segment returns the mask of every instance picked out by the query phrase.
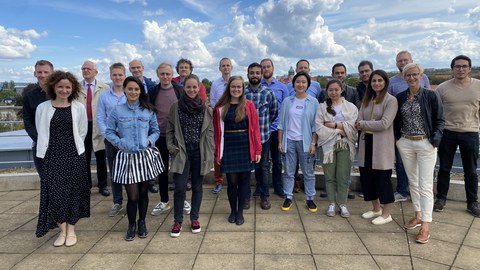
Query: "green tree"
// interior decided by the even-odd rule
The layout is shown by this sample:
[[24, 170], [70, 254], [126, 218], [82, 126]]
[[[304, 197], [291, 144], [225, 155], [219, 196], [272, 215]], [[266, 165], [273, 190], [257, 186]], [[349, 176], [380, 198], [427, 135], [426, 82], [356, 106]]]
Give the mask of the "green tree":
[[7, 89], [14, 90], [15, 88], [15, 83], [12, 79], [9, 83], [9, 88]]
[[2, 84], [2, 89], [4, 90], [9, 89], [9, 87], [8, 89], [9, 85], [7, 81], [4, 81]]
[[0, 91], [0, 97], [1, 99], [6, 98], [15, 98], [16, 94], [14, 90], [4, 90]]
[[206, 92], [209, 97], [209, 95], [210, 91], [212, 83], [212, 82], [205, 78], [206, 79], [204, 79], [201, 81], [202, 83], [206, 88]]

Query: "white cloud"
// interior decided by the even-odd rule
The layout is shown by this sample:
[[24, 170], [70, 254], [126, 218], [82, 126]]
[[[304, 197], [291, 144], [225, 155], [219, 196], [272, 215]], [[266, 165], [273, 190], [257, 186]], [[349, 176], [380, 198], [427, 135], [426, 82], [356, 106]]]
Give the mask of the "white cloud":
[[159, 9], [154, 11], [149, 10], [145, 10], [144, 9], [143, 14], [145, 17], [160, 16], [165, 14], [165, 13], [163, 9]]
[[478, 36], [480, 36], [480, 6], [477, 6], [477, 7], [470, 9], [467, 14], [467, 18], [470, 20], [474, 33]]
[[133, 4], [138, 2], [139, 3], [144, 6], [148, 5], [147, 4], [147, 0], [112, 0], [113, 2], [118, 3], [124, 3]]
[[0, 25], [0, 59], [8, 59], [29, 58], [31, 53], [36, 50], [37, 46], [32, 43], [32, 39], [38, 39], [47, 36], [46, 32], [39, 33], [33, 29], [22, 31], [17, 29], [11, 28], [7, 28], [7, 29]]
[[184, 4], [187, 8], [188, 7], [192, 8], [201, 13], [206, 15], [210, 15], [210, 14], [206, 7], [208, 6], [204, 5], [203, 5], [199, 3], [195, 0], [181, 0]]

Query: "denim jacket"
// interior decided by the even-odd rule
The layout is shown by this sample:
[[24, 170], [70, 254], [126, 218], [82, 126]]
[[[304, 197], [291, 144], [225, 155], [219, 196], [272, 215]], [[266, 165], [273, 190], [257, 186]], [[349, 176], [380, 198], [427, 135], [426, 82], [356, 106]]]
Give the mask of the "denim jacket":
[[141, 109], [138, 101], [132, 105], [127, 103], [120, 105], [114, 107], [107, 120], [106, 139], [121, 151], [129, 153], [136, 153], [144, 150], [151, 145], [154, 145], [160, 134], [155, 113], [147, 109]]

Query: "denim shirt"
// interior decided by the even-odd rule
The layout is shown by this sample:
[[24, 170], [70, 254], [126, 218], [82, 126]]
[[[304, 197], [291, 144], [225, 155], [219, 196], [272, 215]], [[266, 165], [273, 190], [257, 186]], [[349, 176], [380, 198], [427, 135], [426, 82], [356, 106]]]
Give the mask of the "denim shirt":
[[131, 153], [135, 153], [143, 151], [148, 147], [154, 145], [160, 134], [156, 116], [154, 112], [147, 109], [142, 109], [139, 105], [139, 100], [137, 102], [131, 105], [127, 103], [120, 105], [114, 107], [108, 118], [107, 122], [106, 137], [115, 147], [124, 152]]
[[[310, 95], [307, 95], [305, 106], [302, 119], [303, 143], [303, 152], [309, 152], [309, 149], [312, 142], [312, 135], [316, 130], [316, 124], [315, 119], [317, 111], [319, 104], [316, 98]], [[287, 129], [289, 118], [288, 114], [292, 105], [294, 101], [295, 95], [290, 96], [283, 101], [282, 106], [280, 112], [280, 118], [278, 126], [278, 130], [283, 130], [282, 139], [282, 148], [285, 152], [287, 148]]]

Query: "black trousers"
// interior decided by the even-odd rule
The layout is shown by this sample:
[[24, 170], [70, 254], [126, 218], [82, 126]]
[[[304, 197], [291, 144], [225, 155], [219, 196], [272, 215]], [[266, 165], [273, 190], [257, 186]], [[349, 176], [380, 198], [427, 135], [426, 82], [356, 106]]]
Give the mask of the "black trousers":
[[[98, 188], [102, 189], [107, 187], [107, 169], [106, 154], [105, 150], [100, 150], [95, 152], [97, 170]], [[92, 136], [93, 125], [92, 121], [88, 121], [88, 131], [84, 143], [87, 162], [87, 166], [88, 178], [90, 185], [92, 188], [91, 167], [91, 159], [93, 147]]]

